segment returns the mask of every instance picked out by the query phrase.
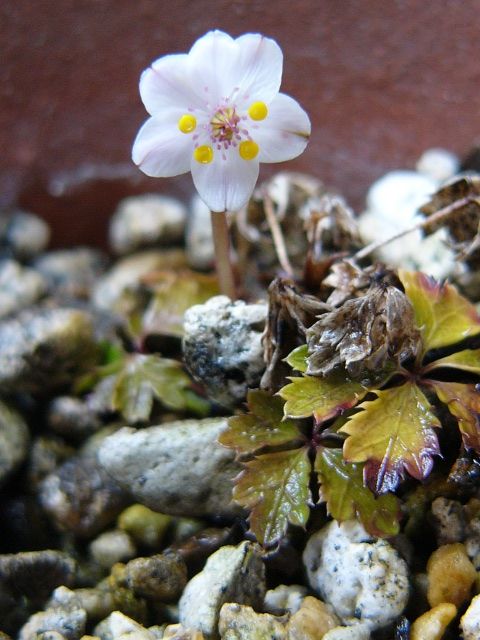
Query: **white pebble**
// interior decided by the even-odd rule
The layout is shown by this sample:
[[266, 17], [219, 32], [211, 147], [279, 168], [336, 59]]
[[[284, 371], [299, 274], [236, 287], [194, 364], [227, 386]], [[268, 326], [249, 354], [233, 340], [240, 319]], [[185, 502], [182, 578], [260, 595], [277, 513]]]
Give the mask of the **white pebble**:
[[416, 165], [417, 171], [441, 183], [453, 177], [460, 169], [460, 165], [458, 157], [448, 150], [440, 148], [431, 148], [424, 152], [419, 159]]
[[312, 536], [308, 542], [303, 557], [310, 584], [325, 602], [331, 605], [344, 624], [353, 624], [359, 621], [365, 622], [372, 630], [380, 628], [392, 622], [404, 611], [409, 595], [409, 580], [407, 564], [387, 541], [370, 536], [357, 521], [348, 521], [340, 525], [334, 521]]

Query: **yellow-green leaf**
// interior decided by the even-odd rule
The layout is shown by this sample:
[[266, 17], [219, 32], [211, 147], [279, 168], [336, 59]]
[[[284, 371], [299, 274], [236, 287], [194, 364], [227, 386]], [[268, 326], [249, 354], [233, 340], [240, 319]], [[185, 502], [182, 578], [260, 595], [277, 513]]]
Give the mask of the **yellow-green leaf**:
[[394, 490], [406, 471], [415, 478], [421, 480], [428, 476], [433, 466], [432, 456], [439, 453], [438, 439], [433, 429], [441, 427], [439, 420], [432, 412], [429, 402], [418, 386], [410, 381], [405, 384], [382, 391], [375, 391], [378, 397], [374, 400], [365, 402], [360, 405], [361, 411], [352, 416], [340, 430], [349, 435], [344, 444], [344, 457], [349, 462], [365, 462], [365, 482], [376, 494]]
[[368, 389], [358, 382], [349, 380], [344, 373], [339, 372], [324, 378], [306, 376], [295, 378], [290, 378], [291, 382], [280, 390], [279, 394], [286, 402], [284, 409], [285, 417], [296, 418], [301, 418], [313, 415], [318, 422], [325, 421], [356, 405], [367, 393]]
[[142, 329], [145, 334], [154, 333], [182, 337], [183, 333], [183, 317], [186, 310], [193, 305], [204, 303], [211, 297], [219, 293], [217, 277], [184, 269], [176, 272], [172, 271], [156, 272], [152, 278], [153, 298], [145, 312], [142, 323]]
[[422, 330], [425, 351], [454, 344], [466, 338], [480, 333], [480, 318], [474, 306], [451, 285], [446, 283], [443, 284], [420, 272], [411, 272], [400, 269], [399, 277], [414, 308], [417, 326]]
[[231, 417], [228, 422], [228, 427], [219, 438], [219, 442], [223, 445], [235, 449], [239, 453], [253, 453], [267, 446], [272, 447], [284, 445], [299, 439], [301, 434], [294, 420], [284, 420], [283, 402], [280, 398], [273, 396], [262, 390], [250, 390], [248, 394], [248, 400], [249, 414]]
[[320, 486], [320, 501], [326, 502], [328, 511], [334, 518], [340, 522], [355, 518], [361, 521], [366, 530], [374, 536], [393, 536], [399, 532], [399, 526], [400, 508], [398, 499], [394, 494], [390, 493], [377, 497], [369, 488], [364, 485], [363, 476], [364, 464], [347, 463], [344, 459], [342, 451], [338, 449], [319, 448], [315, 461], [315, 469], [319, 476]]
[[295, 349], [289, 354], [285, 360], [294, 370], [304, 373], [306, 372], [308, 364], [307, 362], [308, 352], [308, 347], [306, 344], [300, 346]]
[[443, 358], [431, 362], [425, 369], [425, 371], [429, 371], [433, 369], [446, 367], [460, 369], [471, 373], [480, 374], [480, 349], [467, 349], [452, 354]]
[[446, 404], [451, 414], [457, 418], [463, 441], [466, 448], [472, 448], [480, 453], [480, 394], [475, 385], [449, 382], [443, 382], [431, 380], [430, 381], [439, 399]]
[[163, 358], [153, 355], [148, 356], [137, 354], [127, 359], [123, 368], [117, 376], [111, 398], [112, 409], [119, 411], [127, 421], [132, 422], [144, 421], [148, 419], [152, 410], [154, 398], [158, 400], [166, 407], [175, 410], [184, 410], [191, 409], [198, 413], [203, 413], [208, 405], [190, 390], [190, 380], [177, 361]]
[[308, 521], [310, 497], [309, 485], [311, 466], [308, 455], [308, 449], [305, 447], [300, 449], [285, 451], [262, 455], [245, 464], [245, 469], [237, 479], [233, 494], [234, 499], [241, 505], [251, 510], [249, 520], [251, 529], [259, 542], [265, 546], [271, 546], [278, 542], [285, 534], [289, 523], [303, 527]]

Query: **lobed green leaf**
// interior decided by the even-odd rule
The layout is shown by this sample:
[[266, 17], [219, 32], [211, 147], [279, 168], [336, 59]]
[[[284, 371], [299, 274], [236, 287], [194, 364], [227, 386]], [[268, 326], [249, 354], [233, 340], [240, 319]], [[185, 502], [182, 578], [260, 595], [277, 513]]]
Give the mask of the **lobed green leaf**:
[[302, 437], [297, 425], [293, 420], [284, 420], [283, 401], [278, 397], [272, 396], [265, 391], [259, 390], [250, 390], [247, 397], [250, 414], [231, 417], [228, 422], [228, 427], [219, 438], [219, 442], [223, 445], [234, 449], [240, 454], [253, 453], [267, 446], [274, 447], [284, 445], [295, 441]]
[[425, 351], [454, 344], [466, 338], [480, 333], [480, 318], [474, 306], [465, 298], [450, 284], [437, 282], [432, 278], [420, 272], [411, 272], [399, 269], [399, 277], [414, 308], [416, 324], [422, 331]]
[[440, 452], [437, 437], [433, 429], [441, 427], [439, 420], [433, 413], [429, 402], [419, 387], [412, 382], [407, 382], [402, 385], [381, 391], [375, 391], [377, 399], [363, 403], [358, 407], [363, 410], [350, 417], [340, 431], [348, 434], [343, 450], [345, 459], [349, 462], [365, 462], [365, 479], [368, 486], [377, 493], [384, 493], [395, 489], [406, 471], [416, 479], [422, 480], [428, 476], [433, 466], [432, 456]]
[[326, 502], [328, 511], [334, 518], [340, 522], [351, 519], [357, 518], [368, 532], [376, 536], [393, 536], [399, 532], [400, 505], [398, 498], [392, 493], [385, 494], [377, 497], [364, 483], [363, 477], [364, 465], [346, 462], [340, 449], [319, 448], [315, 461], [315, 470], [318, 474], [320, 483], [320, 501]]
[[202, 414], [206, 408], [206, 402], [194, 395], [190, 388], [190, 379], [182, 369], [179, 362], [154, 355], [145, 355], [135, 354], [127, 359], [123, 368], [117, 376], [111, 399], [112, 408], [120, 412], [126, 420], [133, 423], [148, 420], [152, 411], [154, 399], [158, 400], [166, 407], [173, 410], [180, 410], [193, 409]]
[[311, 469], [307, 446], [299, 449], [284, 451], [262, 455], [245, 464], [245, 469], [236, 480], [233, 497], [239, 504], [251, 510], [249, 521], [251, 530], [261, 544], [268, 547], [277, 543], [285, 534], [289, 523], [303, 527], [308, 521], [310, 496], [309, 484]]
[[308, 345], [304, 344], [296, 348], [289, 354], [285, 360], [294, 370], [304, 373], [306, 372], [308, 364], [307, 360], [308, 354]]
[[473, 449], [480, 453], [480, 393], [477, 389], [476, 385], [448, 382], [443, 382], [431, 380], [429, 382], [434, 389], [440, 401], [446, 404], [449, 411], [457, 420], [464, 444], [467, 449]]
[[325, 378], [306, 376], [295, 378], [290, 378], [291, 383], [285, 386], [279, 391], [279, 395], [286, 401], [284, 409], [285, 416], [291, 418], [301, 418], [308, 417], [313, 415], [318, 423], [323, 422], [340, 414], [344, 411], [355, 406], [367, 393], [368, 389], [358, 382], [352, 381], [342, 372], [337, 372]]
[[441, 358], [430, 363], [425, 369], [425, 371], [430, 371], [437, 368], [454, 368], [476, 374], [480, 374], [480, 349], [467, 349], [452, 354], [443, 358]]

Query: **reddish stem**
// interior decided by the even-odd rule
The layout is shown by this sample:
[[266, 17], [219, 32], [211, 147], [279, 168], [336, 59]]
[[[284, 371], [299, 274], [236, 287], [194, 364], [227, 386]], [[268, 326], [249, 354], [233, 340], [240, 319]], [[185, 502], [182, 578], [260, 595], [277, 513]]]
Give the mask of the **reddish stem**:
[[211, 221], [216, 263], [217, 276], [221, 293], [233, 300], [237, 299], [234, 274], [230, 251], [230, 239], [228, 226], [226, 212], [211, 212]]

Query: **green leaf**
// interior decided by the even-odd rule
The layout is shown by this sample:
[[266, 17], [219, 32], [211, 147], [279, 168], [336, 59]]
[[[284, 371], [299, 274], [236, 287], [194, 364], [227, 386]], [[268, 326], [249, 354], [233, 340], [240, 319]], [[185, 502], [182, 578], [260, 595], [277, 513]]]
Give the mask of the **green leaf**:
[[240, 453], [253, 453], [267, 446], [273, 447], [287, 444], [301, 438], [301, 434], [294, 420], [284, 420], [283, 401], [279, 398], [260, 390], [250, 390], [247, 397], [250, 413], [246, 415], [235, 416], [229, 419], [227, 429], [220, 435], [219, 442], [223, 445], [235, 449]]
[[118, 345], [105, 340], [98, 343], [99, 349], [99, 359], [98, 364], [89, 371], [75, 380], [74, 391], [75, 395], [81, 395], [92, 390], [101, 380], [116, 373], [122, 368], [126, 355], [125, 351]]
[[184, 269], [178, 272], [172, 271], [159, 272], [155, 274], [154, 289], [153, 297], [143, 316], [142, 329], [144, 333], [183, 337], [183, 317], [186, 310], [193, 305], [201, 304], [219, 293], [218, 283], [215, 276]]
[[406, 471], [416, 479], [422, 480], [427, 477], [433, 466], [432, 456], [439, 453], [438, 440], [433, 428], [440, 428], [441, 424], [432, 412], [429, 402], [418, 386], [410, 381], [405, 384], [382, 391], [374, 391], [378, 397], [374, 400], [365, 402], [360, 405], [361, 411], [352, 416], [340, 431], [349, 434], [344, 444], [344, 457], [349, 462], [365, 462], [365, 479], [368, 486], [377, 493], [384, 493], [395, 489]]
[[201, 412], [200, 407], [205, 408], [205, 402], [197, 396], [197, 403], [193, 402], [190, 386], [190, 380], [177, 361], [163, 358], [153, 355], [134, 355], [126, 360], [125, 365], [117, 376], [111, 398], [112, 408], [120, 412], [126, 420], [133, 423], [148, 420], [152, 410], [154, 399], [158, 400], [166, 407], [173, 410], [186, 410], [194, 407]]
[[455, 289], [452, 285], [439, 283], [423, 273], [399, 270], [399, 277], [414, 308], [416, 323], [422, 331], [425, 351], [454, 344], [466, 338], [480, 333], [480, 318], [474, 306]]
[[329, 419], [356, 405], [367, 393], [368, 389], [358, 382], [350, 381], [342, 371], [324, 378], [306, 376], [295, 378], [290, 378], [291, 382], [280, 390], [279, 394], [286, 402], [284, 409], [285, 417], [296, 418], [301, 418], [313, 415], [319, 423]]
[[299, 449], [279, 452], [262, 455], [245, 464], [245, 469], [236, 480], [233, 497], [239, 504], [251, 510], [249, 520], [251, 530], [262, 545], [271, 546], [277, 543], [285, 534], [289, 523], [303, 527], [308, 520], [310, 496], [309, 485], [311, 469], [308, 453], [308, 447]]
[[432, 362], [424, 368], [425, 372], [438, 368], [448, 367], [449, 368], [454, 368], [476, 374], [480, 374], [480, 349], [468, 349], [457, 352], [445, 357]]
[[308, 352], [308, 347], [306, 344], [300, 346], [295, 349], [289, 354], [285, 360], [294, 370], [304, 373], [306, 372], [308, 364], [307, 362]]
[[480, 453], [480, 393], [473, 384], [466, 384], [429, 380], [441, 402], [446, 404], [451, 414], [457, 418], [459, 427], [465, 447], [474, 449]]
[[319, 475], [320, 485], [320, 501], [327, 503], [328, 512], [339, 522], [355, 518], [359, 520], [370, 534], [377, 536], [395, 536], [399, 531], [400, 505], [396, 496], [390, 493], [377, 497], [369, 488], [364, 485], [363, 476], [363, 465], [348, 463], [344, 460], [342, 451], [338, 449], [319, 448], [315, 462], [315, 469]]

